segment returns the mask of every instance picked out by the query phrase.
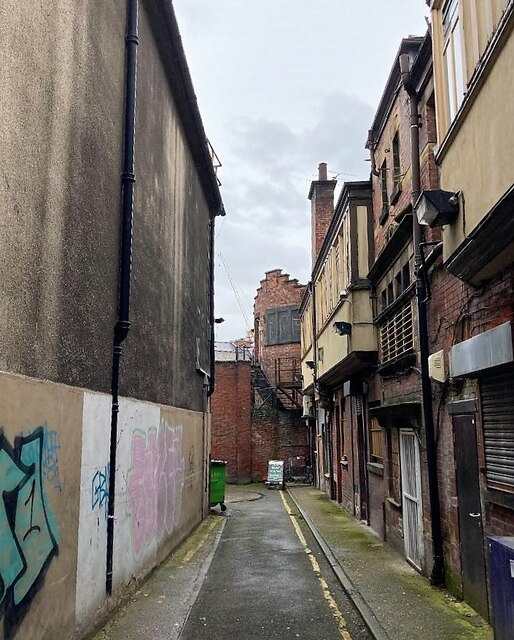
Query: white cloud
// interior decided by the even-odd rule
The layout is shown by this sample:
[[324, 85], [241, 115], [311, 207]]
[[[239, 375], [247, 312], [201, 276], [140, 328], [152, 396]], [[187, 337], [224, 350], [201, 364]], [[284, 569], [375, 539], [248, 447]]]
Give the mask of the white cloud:
[[[222, 162], [220, 174], [227, 217], [217, 222], [216, 252], [222, 252], [251, 324], [253, 298], [266, 269], [279, 268], [306, 283], [310, 272], [310, 203], [306, 200], [311, 180], [316, 179], [318, 162], [327, 161], [330, 175], [339, 174], [339, 182], [368, 178], [369, 170], [364, 142], [401, 38], [413, 33], [424, 34], [426, 27], [423, 16], [427, 11], [424, 0], [364, 0], [358, 4], [335, 0], [318, 3], [307, 0], [217, 0], [174, 0], [174, 4], [206, 130]], [[217, 327], [219, 340], [244, 336], [244, 321], [225, 271], [218, 263], [216, 274], [216, 314], [227, 321]]]

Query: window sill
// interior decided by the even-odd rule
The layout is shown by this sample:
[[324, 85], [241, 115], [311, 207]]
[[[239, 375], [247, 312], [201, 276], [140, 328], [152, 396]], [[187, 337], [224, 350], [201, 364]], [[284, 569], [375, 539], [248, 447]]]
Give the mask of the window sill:
[[367, 465], [368, 470], [372, 473], [379, 476], [383, 476], [384, 471], [383, 470], [383, 465], [379, 463], [372, 462], [368, 462]]
[[414, 281], [391, 303], [376, 316], [374, 320], [375, 324], [380, 325], [384, 323], [395, 315], [401, 307], [414, 297], [415, 292], [416, 282]]
[[413, 349], [411, 351], [396, 357], [396, 358], [385, 363], [380, 363], [377, 369], [377, 373], [381, 376], [387, 376], [392, 373], [396, 373], [408, 369], [416, 364], [416, 355]]
[[387, 497], [385, 501], [397, 510], [401, 511], [402, 509], [402, 505], [391, 497]]

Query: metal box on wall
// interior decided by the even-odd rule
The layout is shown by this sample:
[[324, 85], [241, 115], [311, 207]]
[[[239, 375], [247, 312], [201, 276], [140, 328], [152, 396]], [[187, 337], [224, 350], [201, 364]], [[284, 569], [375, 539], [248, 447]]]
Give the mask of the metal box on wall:
[[511, 640], [514, 636], [514, 537], [489, 537], [490, 569], [492, 622], [495, 640]]

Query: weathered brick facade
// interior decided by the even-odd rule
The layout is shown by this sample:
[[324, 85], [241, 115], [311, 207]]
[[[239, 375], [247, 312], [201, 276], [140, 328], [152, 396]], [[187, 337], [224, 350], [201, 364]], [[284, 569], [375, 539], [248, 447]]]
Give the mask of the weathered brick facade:
[[[429, 329], [430, 351], [436, 352], [442, 349], [444, 353], [445, 371], [449, 371], [448, 355], [452, 346], [510, 320], [514, 321], [514, 273], [512, 268], [505, 270], [479, 289], [470, 286], [451, 275], [440, 262], [434, 269], [431, 279], [432, 298], [429, 304]], [[451, 416], [448, 410], [451, 402], [462, 399], [480, 397], [480, 383], [476, 380], [467, 380], [443, 383], [432, 382], [438, 451], [438, 464], [441, 511], [448, 585], [457, 593], [461, 592], [461, 566], [460, 537], [458, 515], [458, 495], [455, 472], [454, 429]], [[485, 536], [494, 535], [506, 536], [514, 535], [514, 510], [486, 501], [483, 523]], [[487, 483], [483, 472], [485, 465], [482, 416], [480, 411], [477, 415], [477, 440], [482, 494], [487, 497]]]
[[287, 470], [297, 468], [303, 469], [307, 452], [307, 429], [304, 421], [300, 420], [299, 411], [288, 411], [276, 409], [266, 404], [260, 407], [254, 405], [254, 409], [252, 413], [252, 475], [255, 480], [264, 481], [267, 476], [268, 461], [273, 459], [284, 460]]
[[[304, 468], [308, 455], [307, 430], [301, 416], [301, 409], [292, 403], [286, 394], [296, 398], [294, 389], [290, 388], [291, 364], [300, 360], [300, 343], [296, 342], [266, 345], [266, 312], [271, 309], [299, 307], [305, 287], [278, 269], [267, 272], [258, 289], [255, 299], [255, 356], [253, 364], [247, 361], [216, 362], [216, 389], [212, 399], [212, 432], [211, 457], [227, 460], [227, 477], [229, 482], [261, 481], [266, 479], [269, 459], [284, 459], [287, 471], [300, 467]], [[284, 393], [280, 388], [280, 382], [276, 375], [277, 359], [282, 361], [282, 378], [288, 378]]]
[[[514, 536], [514, 488], [512, 457], [513, 382], [514, 268], [506, 253], [493, 253], [501, 233], [487, 234], [512, 207], [501, 192], [493, 209], [486, 210], [480, 227], [466, 233], [464, 193], [454, 193], [460, 203], [459, 218], [442, 229], [415, 226], [413, 207], [421, 191], [439, 188], [439, 168], [445, 169], [441, 143], [451, 147], [452, 139], [438, 142], [433, 80], [430, 35], [402, 40], [369, 134], [367, 146], [371, 154], [374, 263], [367, 275], [373, 287], [374, 320], [379, 342], [378, 364], [374, 370], [341, 377], [334, 386], [320, 384], [313, 390], [317, 407], [314, 448], [323, 471], [316, 479], [318, 486], [356, 517], [366, 521], [423, 572], [430, 575], [439, 557], [433, 545], [437, 500], [430, 504], [429, 457], [421, 381], [420, 327], [416, 287], [424, 300], [423, 262], [415, 256], [417, 241], [428, 263], [426, 270], [429, 287], [427, 307], [428, 353], [434, 358], [442, 352], [445, 372], [432, 371], [431, 390], [436, 456], [435, 466], [439, 496], [446, 587], [467, 599], [482, 615], [487, 616], [489, 569], [481, 571], [488, 563], [488, 535]], [[451, 233], [464, 226], [465, 239], [452, 256], [445, 253]], [[411, 131], [419, 132], [419, 148], [412, 152]], [[419, 171], [419, 189], [413, 177], [412, 156]], [[480, 149], [470, 147], [469, 153], [483, 164]], [[313, 222], [313, 250], [317, 246], [319, 230]], [[458, 189], [447, 175], [445, 189]], [[417, 109], [418, 118], [411, 119], [410, 108]]]
[[334, 191], [337, 180], [328, 180], [327, 175], [327, 167], [326, 163], [320, 163], [318, 169], [318, 181], [313, 181], [309, 194], [309, 200], [311, 200], [311, 231], [312, 247], [311, 251], [312, 259], [312, 266], [314, 266], [325, 237], [333, 215], [334, 209]]
[[216, 388], [211, 401], [212, 420], [211, 433], [211, 459], [227, 460], [227, 478], [229, 482], [242, 481], [249, 481], [252, 476], [251, 445], [251, 415], [252, 407], [251, 384], [251, 363], [246, 361], [234, 361], [232, 362], [216, 362]]
[[261, 282], [254, 300], [254, 320], [255, 360], [262, 368], [270, 383], [274, 386], [276, 382], [275, 364], [278, 358], [293, 358], [300, 362], [300, 341], [283, 344], [268, 345], [266, 341], [266, 311], [277, 308], [295, 306], [299, 308], [306, 286], [299, 284], [297, 279], [291, 279], [289, 274], [282, 273], [282, 269], [276, 269], [266, 272], [265, 277]]

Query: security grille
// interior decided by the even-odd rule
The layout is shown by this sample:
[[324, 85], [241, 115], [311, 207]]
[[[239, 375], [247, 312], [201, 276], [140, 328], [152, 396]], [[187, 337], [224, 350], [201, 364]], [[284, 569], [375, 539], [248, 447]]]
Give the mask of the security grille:
[[412, 305], [410, 302], [398, 312], [380, 328], [380, 336], [381, 358], [382, 363], [388, 362], [413, 351], [414, 346], [413, 341], [413, 322]]
[[489, 486], [496, 486], [510, 491], [514, 491], [514, 402], [512, 393], [514, 382], [514, 372], [509, 372], [501, 374], [488, 376], [482, 380], [481, 389], [486, 470], [486, 476]]

